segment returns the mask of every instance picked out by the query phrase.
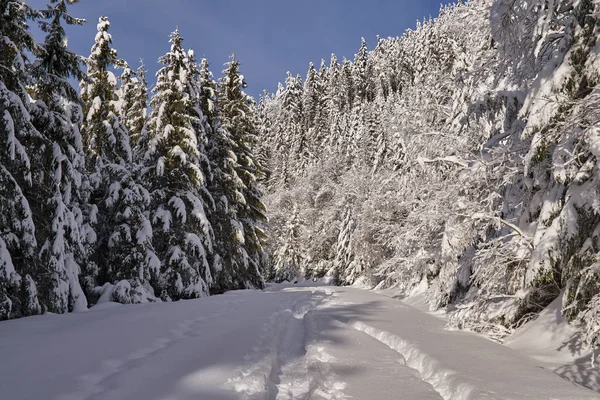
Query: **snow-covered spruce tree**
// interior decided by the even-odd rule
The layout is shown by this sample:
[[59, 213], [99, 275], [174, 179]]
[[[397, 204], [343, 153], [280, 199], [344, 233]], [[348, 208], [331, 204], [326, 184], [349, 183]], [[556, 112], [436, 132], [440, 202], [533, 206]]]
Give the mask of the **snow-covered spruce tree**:
[[[310, 157], [307, 139], [308, 132], [304, 128], [303, 93], [303, 84], [300, 75], [293, 76], [289, 71], [285, 83], [285, 89], [282, 93], [281, 106], [281, 119], [277, 121], [278, 142], [282, 143], [280, 150], [281, 154], [284, 158], [287, 174], [292, 175], [289, 170], [302, 172], [306, 170]], [[287, 182], [291, 176], [284, 176], [282, 181]]]
[[195, 298], [207, 295], [213, 282], [210, 265], [213, 254], [213, 231], [205, 211], [213, 205], [207, 190], [207, 177], [210, 173], [206, 151], [205, 117], [202, 111], [198, 69], [191, 51], [185, 52], [182, 46], [183, 38], [176, 30], [170, 36], [171, 50], [159, 59], [163, 67], [157, 72], [157, 85], [152, 89], [153, 95], [150, 105], [152, 109], [148, 123], [148, 146], [145, 158], [149, 170], [148, 175], [151, 197], [151, 215], [154, 232], [154, 247], [161, 264], [160, 275], [156, 286], [163, 299]]
[[291, 216], [287, 224], [283, 230], [279, 246], [273, 254], [273, 269], [275, 273], [274, 279], [277, 283], [285, 281], [292, 282], [296, 281], [305, 277], [306, 273], [306, 261], [303, 256], [303, 252], [301, 248], [301, 241], [298, 205], [294, 205]]
[[[552, 101], [545, 106], [531, 94], [525, 103], [524, 110], [528, 118], [523, 132], [524, 136], [531, 139], [529, 151], [525, 159], [525, 176], [533, 182], [531, 186], [531, 200], [527, 202], [524, 215], [534, 228], [532, 240], [533, 247], [525, 275], [525, 282], [531, 288], [522, 301], [521, 313], [537, 312], [536, 304], [553, 300], [564, 288], [563, 307], [565, 315], [582, 326], [588, 344], [598, 347], [598, 299], [600, 292], [598, 285], [597, 244], [600, 216], [597, 200], [598, 194], [598, 134], [597, 127], [600, 116], [597, 111], [598, 99], [597, 89], [599, 81], [596, 43], [600, 18], [600, 6], [581, 0], [573, 9], [567, 8], [568, 2], [558, 3], [555, 9], [549, 9], [542, 15], [549, 20], [561, 22], [561, 42], [571, 44], [571, 48], [552, 48], [555, 57], [541, 63], [541, 69], [552, 67], [550, 79], [539, 82], [541, 91]], [[555, 68], [557, 58], [561, 63]]]
[[214, 244], [215, 252], [212, 265], [213, 275], [213, 284], [211, 288], [211, 293], [221, 293], [228, 290], [247, 288], [244, 270], [248, 267], [247, 253], [244, 248], [243, 226], [238, 217], [240, 211], [245, 205], [245, 199], [243, 194], [244, 184], [238, 175], [240, 167], [235, 151], [236, 145], [230, 133], [222, 123], [220, 109], [217, 102], [217, 83], [210, 72], [208, 61], [203, 58], [201, 65], [199, 84], [201, 91], [201, 108], [206, 119], [204, 126], [207, 136], [206, 152], [210, 163], [211, 172], [208, 184], [208, 190], [214, 200], [214, 204], [207, 208], [207, 212], [214, 234]]
[[309, 163], [314, 163], [322, 154], [329, 129], [327, 122], [328, 116], [328, 99], [326, 91], [326, 68], [325, 63], [322, 59], [321, 67], [319, 71], [314, 68], [314, 64], [310, 63], [305, 82], [302, 97], [302, 106], [304, 122], [304, 129], [307, 133], [307, 146], [309, 146], [306, 152], [309, 158]]
[[241, 223], [239, 227], [239, 239], [243, 245], [243, 249], [245, 253], [244, 268], [240, 277], [247, 287], [262, 288], [264, 284], [262, 274], [266, 262], [263, 248], [265, 236], [260, 224], [266, 220], [266, 210], [262, 200], [262, 195], [258, 180], [263, 177], [263, 170], [253, 152], [256, 144], [257, 127], [253, 99], [242, 90], [247, 86], [244, 78], [239, 71], [239, 63], [233, 55], [227, 64], [218, 86], [218, 104], [221, 114], [223, 127], [229, 132], [234, 146], [232, 150], [237, 160], [236, 172], [243, 185], [241, 189], [242, 198], [238, 201], [237, 220]]
[[63, 0], [53, 0], [47, 9], [40, 11], [40, 27], [46, 34], [44, 44], [36, 48], [37, 61], [32, 68], [33, 86], [32, 95], [35, 101], [31, 106], [32, 123], [44, 137], [46, 143], [40, 152], [39, 163], [41, 170], [35, 173], [32, 208], [37, 229], [36, 234], [40, 248], [40, 265], [36, 275], [41, 302], [49, 312], [59, 313], [87, 309], [87, 301], [79, 283], [80, 263], [85, 263], [87, 259], [85, 230], [81, 206], [87, 199], [85, 162], [80, 128], [82, 113], [79, 95], [69, 82], [69, 78], [82, 79], [79, 57], [67, 48], [66, 35], [62, 24], [81, 25], [84, 21], [70, 16], [67, 12], [67, 2]]
[[132, 160], [132, 155], [128, 132], [120, 120], [115, 108], [115, 102], [118, 98], [116, 94], [117, 86], [117, 80], [111, 69], [124, 64], [117, 56], [117, 51], [112, 48], [112, 37], [108, 32], [110, 25], [107, 17], [99, 17], [98, 30], [90, 56], [86, 59], [87, 75], [81, 82], [81, 95], [85, 105], [85, 118], [82, 132], [88, 154], [88, 163], [91, 169], [98, 173], [103, 167], [105, 163], [119, 164], [123, 165]]
[[117, 58], [117, 51], [111, 48], [112, 38], [108, 31], [110, 24], [106, 17], [101, 17], [98, 24], [98, 32], [90, 57], [86, 60], [88, 71], [81, 84], [85, 118], [82, 130], [85, 144], [88, 167], [91, 173], [92, 188], [90, 220], [95, 224], [97, 236], [93, 255], [90, 260], [85, 283], [88, 298], [93, 302], [99, 297], [124, 303], [141, 302], [154, 299], [154, 295], [149, 283], [151, 278], [158, 274], [158, 262], [152, 248], [152, 229], [146, 212], [150, 199], [149, 193], [140, 183], [141, 168], [133, 162], [129, 132], [116, 111], [121, 100], [117, 96], [116, 77], [110, 69], [125, 64]]
[[[131, 141], [131, 145], [135, 148], [143, 134], [143, 130], [145, 127], [147, 117], [148, 95], [145, 66], [142, 62], [136, 71], [132, 71], [128, 65], [124, 66], [123, 71], [120, 77], [121, 84], [118, 90], [118, 96], [120, 101], [118, 109], [119, 116], [130, 133]], [[134, 159], [137, 154], [134, 150]]]
[[354, 278], [354, 274], [349, 272], [354, 262], [355, 256], [354, 252], [352, 248], [353, 242], [352, 238], [356, 225], [352, 215], [352, 210], [349, 205], [346, 209], [344, 217], [337, 240], [336, 247], [336, 256], [333, 270], [330, 274], [338, 284], [348, 283], [351, 276]]
[[0, 4], [0, 112], [2, 116], [0, 120], [0, 189], [0, 320], [20, 317], [39, 313], [43, 310], [38, 299], [37, 286], [33, 279], [37, 273], [37, 245], [32, 210], [26, 193], [32, 189], [33, 175], [32, 160], [45, 143], [41, 135], [32, 124], [29, 108], [29, 98], [25, 88], [29, 79], [27, 71], [28, 61], [26, 53], [34, 51], [34, 43], [26, 21], [35, 14], [24, 2], [3, 0]]

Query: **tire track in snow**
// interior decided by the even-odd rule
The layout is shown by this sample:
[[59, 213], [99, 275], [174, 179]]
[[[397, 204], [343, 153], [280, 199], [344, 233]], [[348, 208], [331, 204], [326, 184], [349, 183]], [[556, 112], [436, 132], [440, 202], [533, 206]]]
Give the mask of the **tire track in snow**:
[[[241, 369], [237, 377], [230, 379], [229, 384], [244, 400], [297, 400], [340, 399], [344, 397], [330, 395], [327, 388], [321, 388], [325, 380], [322, 375], [323, 368], [318, 368], [317, 364], [332, 360], [320, 348], [312, 345], [307, 346], [307, 316], [332, 292], [313, 289], [312, 293], [301, 296], [292, 302], [289, 308], [275, 313], [263, 330], [265, 334], [258, 345], [254, 349], [254, 354], [247, 356], [248, 366]], [[339, 392], [343, 385], [338, 384], [334, 389]]]
[[314, 297], [309, 304], [302, 304], [293, 311], [292, 318], [286, 328], [286, 333], [283, 337], [282, 346], [279, 355], [280, 374], [276, 400], [297, 400], [340, 399], [344, 398], [341, 392], [345, 385], [334, 380], [329, 365], [334, 360], [315, 340], [318, 329], [312, 317], [314, 311], [325, 298], [325, 296]]
[[280, 381], [281, 368], [279, 358], [281, 343], [287, 324], [292, 316], [292, 310], [299, 304], [308, 300], [312, 297], [312, 293], [307, 295], [302, 295], [285, 305], [283, 310], [275, 312], [264, 326], [259, 340], [250, 353], [245, 356], [246, 364], [238, 370], [237, 375], [229, 380], [227, 384], [233, 388], [243, 398], [249, 400], [268, 400], [275, 399], [278, 393], [278, 385]]
[[207, 320], [224, 317], [233, 310], [243, 301], [239, 300], [231, 300], [226, 303], [227, 307], [221, 312], [207, 316], [202, 316], [198, 318], [184, 320], [173, 329], [169, 331], [170, 335], [158, 338], [148, 347], [139, 348], [130, 353], [125, 357], [121, 359], [113, 359], [104, 361], [101, 370], [82, 375], [77, 378], [79, 384], [79, 388], [71, 393], [58, 396], [55, 400], [91, 400], [116, 387], [110, 382], [119, 375], [125, 372], [136, 368], [149, 358], [174, 345], [182, 340], [196, 336], [194, 332], [202, 327]]
[[445, 400], [495, 399], [500, 400], [494, 393], [479, 389], [463, 381], [458, 377], [456, 372], [446, 367], [439, 361], [422, 350], [419, 346], [396, 335], [383, 330], [378, 329], [357, 320], [343, 321], [337, 320], [342, 324], [356, 330], [364, 333], [377, 340], [403, 356], [407, 367], [417, 370], [422, 380], [430, 384], [434, 389]]

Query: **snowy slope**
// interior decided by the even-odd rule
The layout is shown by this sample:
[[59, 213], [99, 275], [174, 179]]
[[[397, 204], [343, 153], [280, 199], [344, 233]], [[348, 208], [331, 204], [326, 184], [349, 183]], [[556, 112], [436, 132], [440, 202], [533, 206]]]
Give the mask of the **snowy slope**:
[[[556, 300], [543, 310], [538, 317], [515, 332], [504, 343], [509, 347], [515, 349], [539, 361], [540, 365], [571, 381], [600, 392], [600, 369], [596, 360], [595, 368], [591, 364], [592, 355], [588, 346], [584, 345], [581, 332], [567, 322], [561, 313], [562, 299], [560, 295]], [[599, 350], [595, 350], [597, 360]]]
[[597, 393], [575, 386], [516, 351], [468, 333], [446, 331], [442, 320], [398, 301], [375, 293], [352, 288], [285, 286], [277, 285], [263, 292], [240, 291], [198, 300], [131, 306], [104, 305], [87, 313], [34, 317], [0, 323], [0, 398], [15, 400], [55, 399], [68, 400], [97, 400], [276, 399], [481, 399], [591, 400], [600, 398]]

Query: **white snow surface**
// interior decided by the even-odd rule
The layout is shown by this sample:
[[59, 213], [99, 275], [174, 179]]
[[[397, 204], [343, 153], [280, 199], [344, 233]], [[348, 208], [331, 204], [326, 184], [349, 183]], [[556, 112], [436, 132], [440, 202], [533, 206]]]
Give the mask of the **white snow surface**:
[[[100, 304], [86, 313], [38, 316], [0, 323], [0, 395], [2, 399], [110, 400], [267, 399], [305, 400], [354, 399], [461, 400], [482, 399], [583, 400], [600, 399], [600, 394], [567, 381], [535, 359], [515, 350], [470, 333], [446, 330], [444, 320], [393, 298], [362, 289], [322, 286], [312, 283], [271, 285], [264, 291], [236, 291], [208, 298], [170, 303], [150, 303], [124, 306], [113, 303]], [[519, 339], [516, 335], [512, 346], [519, 349]]]

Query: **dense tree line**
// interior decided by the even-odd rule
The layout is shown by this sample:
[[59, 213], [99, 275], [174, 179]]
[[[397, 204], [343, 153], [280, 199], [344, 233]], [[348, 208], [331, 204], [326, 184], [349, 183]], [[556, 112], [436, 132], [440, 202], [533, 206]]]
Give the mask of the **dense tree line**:
[[442, 7], [436, 19], [426, 20], [397, 38], [380, 38], [370, 51], [364, 40], [354, 59], [323, 61], [318, 69], [311, 63], [305, 78], [290, 73], [276, 94], [264, 94], [259, 106], [261, 133], [260, 157], [268, 168], [266, 203], [270, 212], [271, 277], [280, 280], [328, 275], [342, 285], [365, 281], [372, 286], [396, 288], [405, 295], [424, 290], [432, 309], [450, 306], [453, 324], [489, 333], [498, 339], [529, 320], [558, 296], [562, 296], [564, 315], [581, 326], [590, 345], [596, 345], [600, 320], [599, 252], [600, 235], [599, 178], [598, 48], [600, 5], [589, 0], [571, 1], [470, 0]]
[[[0, 320], [48, 312], [61, 313], [84, 309], [100, 301], [135, 303], [195, 298], [232, 289], [262, 287], [265, 258], [263, 247], [265, 236], [259, 226], [266, 218], [258, 183], [264, 173], [259, 160], [253, 154], [258, 130], [254, 102], [243, 90], [246, 86], [235, 57], [228, 62], [219, 83], [214, 80], [206, 60], [197, 61], [192, 50], [184, 50], [182, 37], [177, 30], [170, 35], [170, 50], [159, 60], [162, 65], [148, 105], [148, 91], [144, 65], [134, 71], [116, 54], [107, 17], [100, 17], [90, 56], [83, 58], [68, 49], [64, 25], [82, 25], [84, 21], [70, 16], [67, 8], [77, 0], [52, 0], [45, 10], [37, 10], [18, 0], [0, 0], [0, 269]], [[35, 43], [28, 24], [38, 24], [45, 35], [43, 43]], [[70, 84], [72, 78], [81, 82], [79, 91]]]
[[[438, 18], [423, 21], [397, 38], [379, 38], [370, 50], [364, 39], [353, 60], [336, 58], [310, 65], [305, 78], [290, 73], [274, 95], [265, 93], [258, 105], [243, 91], [246, 86], [235, 57], [226, 63], [222, 78], [215, 81], [206, 60], [197, 60], [178, 31], [173, 32], [153, 88], [148, 91], [145, 67], [131, 68], [114, 50], [108, 18], [101, 17], [90, 55], [84, 58], [67, 49], [64, 26], [84, 23], [67, 12], [72, 0], [51, 0], [46, 10], [37, 10], [18, 0], [0, 1], [0, 319], [81, 310], [102, 301], [134, 303], [195, 298], [232, 289], [264, 286], [264, 277], [278, 281], [327, 276], [339, 284], [365, 283], [378, 288], [393, 287], [405, 295], [423, 291], [433, 309], [449, 306], [451, 323], [502, 338], [560, 296], [565, 317], [580, 326], [589, 345], [597, 345], [600, 322], [600, 207], [598, 107], [600, 5], [588, 0], [469, 0], [442, 7]], [[28, 24], [38, 24], [45, 35], [43, 43], [35, 43]], [[70, 84], [80, 80], [80, 91]]]

